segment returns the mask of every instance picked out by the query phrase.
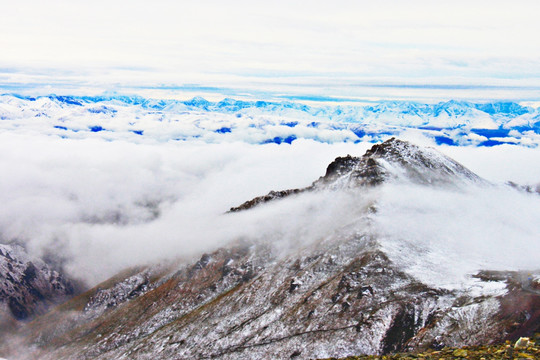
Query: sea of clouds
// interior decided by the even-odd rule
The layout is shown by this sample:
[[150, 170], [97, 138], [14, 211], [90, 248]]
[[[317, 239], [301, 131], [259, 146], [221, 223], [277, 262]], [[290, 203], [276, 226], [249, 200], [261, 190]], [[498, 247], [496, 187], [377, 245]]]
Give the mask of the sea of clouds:
[[256, 196], [278, 189], [307, 186], [324, 173], [326, 165], [337, 156], [349, 153], [360, 154], [367, 148], [367, 144], [362, 145], [347, 143], [332, 145], [311, 141], [299, 141], [291, 145], [254, 145], [243, 143], [211, 144], [201, 143], [138, 144], [122, 141], [107, 141], [100, 139], [61, 139], [47, 136], [1, 133], [0, 138], [0, 171], [3, 175], [0, 179], [0, 228], [3, 241], [18, 241], [26, 243], [37, 255], [51, 248], [60, 255], [68, 258], [68, 265], [74, 275], [101, 280], [126, 266], [157, 259], [163, 256], [196, 254], [222, 244], [241, 232], [243, 226], [231, 221], [231, 216], [224, 215], [228, 209]]
[[[35, 129], [40, 120], [49, 125], [51, 120], [34, 118], [30, 127], [14, 122], [0, 132], [0, 235], [3, 242], [21, 242], [35, 255], [53, 255], [62, 260], [65, 268], [71, 275], [94, 284], [129, 266], [177, 257], [191, 258], [240, 238], [266, 239], [280, 242], [284, 248], [306, 245], [356, 220], [358, 207], [366, 203], [346, 195], [309, 195], [277, 205], [237, 214], [226, 214], [228, 209], [254, 197], [276, 190], [305, 187], [324, 174], [327, 165], [337, 156], [362, 155], [372, 144], [368, 142], [323, 142], [310, 139], [298, 139], [290, 143], [255, 144], [240, 140], [210, 142], [195, 138], [188, 141], [168, 141], [120, 135], [89, 132], [68, 138]], [[434, 146], [497, 185], [487, 189], [473, 188], [457, 192], [390, 184], [374, 194], [379, 210], [375, 217], [376, 231], [393, 260], [401, 263], [426, 281], [453, 284], [463, 276], [481, 268], [529, 268], [538, 263], [540, 251], [537, 237], [540, 232], [540, 196], [517, 191], [502, 185], [507, 179], [522, 184], [537, 184], [540, 180], [540, 149], [507, 144], [493, 147], [473, 147], [439, 146], [422, 132], [411, 130], [402, 133], [401, 137], [423, 146]], [[410, 249], [419, 249], [416, 257], [410, 257]], [[444, 276], [448, 273], [457, 274], [452, 279]]]

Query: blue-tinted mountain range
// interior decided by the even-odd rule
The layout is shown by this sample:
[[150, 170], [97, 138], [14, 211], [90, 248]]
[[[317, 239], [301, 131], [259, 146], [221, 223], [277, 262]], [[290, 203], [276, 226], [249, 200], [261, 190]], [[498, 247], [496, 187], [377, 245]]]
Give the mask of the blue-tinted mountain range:
[[60, 96], [54, 95], [35, 97], [12, 95], [0, 95], [0, 119], [4, 120], [2, 128], [21, 131], [36, 127], [62, 137], [82, 137], [81, 133], [105, 133], [110, 137], [149, 137], [159, 141], [195, 139], [208, 142], [241, 141], [252, 143], [290, 143], [298, 139], [309, 139], [325, 142], [340, 142], [375, 141], [410, 130], [417, 131], [432, 139], [438, 144], [457, 145], [490, 146], [506, 143], [536, 146], [540, 141], [540, 113], [538, 108], [514, 102], [493, 102], [477, 103], [453, 100], [431, 104], [408, 101], [387, 101], [365, 104], [324, 104], [308, 105], [296, 102], [254, 101], [237, 100], [229, 98], [214, 102], [198, 97], [187, 100], [154, 99], [113, 94], [97, 96]]

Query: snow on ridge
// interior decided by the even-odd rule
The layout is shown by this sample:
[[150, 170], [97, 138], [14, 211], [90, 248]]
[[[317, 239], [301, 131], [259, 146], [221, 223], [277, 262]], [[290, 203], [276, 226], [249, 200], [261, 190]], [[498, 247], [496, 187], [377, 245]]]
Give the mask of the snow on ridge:
[[378, 141], [392, 135], [398, 135], [410, 129], [420, 132], [438, 144], [459, 145], [491, 146], [505, 143], [535, 146], [540, 142], [540, 113], [538, 109], [513, 102], [499, 102], [475, 103], [452, 100], [435, 104], [425, 104], [408, 101], [386, 101], [369, 105], [335, 105], [313, 106], [293, 102], [247, 101], [226, 98], [218, 102], [210, 102], [199, 96], [187, 101], [142, 98], [138, 96], [109, 95], [97, 96], [50, 96], [30, 97], [14, 95], [0, 95], [0, 130], [37, 133], [69, 138], [99, 137], [107, 140], [148, 141], [181, 141], [194, 140], [212, 143], [240, 141], [250, 143], [290, 143], [298, 139], [309, 139], [326, 143], [372, 141]]

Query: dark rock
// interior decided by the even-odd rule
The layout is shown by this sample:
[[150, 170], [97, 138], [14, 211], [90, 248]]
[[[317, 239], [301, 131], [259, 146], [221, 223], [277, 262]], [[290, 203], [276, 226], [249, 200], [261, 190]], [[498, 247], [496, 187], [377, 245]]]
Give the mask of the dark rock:
[[293, 279], [290, 282], [289, 289], [289, 293], [291, 293], [293, 292], [300, 287], [301, 284], [297, 281], [298, 280]]
[[363, 297], [371, 295], [372, 296], [374, 295], [374, 291], [372, 287], [370, 286], [362, 286], [359, 291], [358, 293], [358, 297], [359, 299]]
[[293, 194], [298, 194], [302, 192], [306, 191], [306, 189], [290, 189], [288, 190], [276, 191], [272, 191], [267, 194], [263, 196], [257, 197], [242, 204], [237, 207], [232, 207], [228, 212], [236, 212], [249, 209], [261, 204], [267, 203], [268, 202], [286, 197]]
[[333, 162], [328, 165], [324, 178], [328, 180], [329, 179], [337, 177], [349, 172], [357, 165], [361, 158], [355, 157], [350, 156], [352, 155], [348, 155], [344, 157], [337, 157]]
[[291, 359], [298, 357], [301, 355], [301, 351], [297, 350], [298, 351], [294, 351], [290, 356]]
[[414, 307], [409, 304], [401, 304], [399, 309], [392, 322], [391, 326], [387, 331], [383, 340], [382, 351], [383, 354], [398, 352], [404, 350], [406, 342], [415, 335]]
[[29, 312], [28, 307], [23, 304], [17, 299], [11, 296], [8, 300], [8, 307], [15, 319], [19, 320], [23, 320], [28, 318], [29, 316]]

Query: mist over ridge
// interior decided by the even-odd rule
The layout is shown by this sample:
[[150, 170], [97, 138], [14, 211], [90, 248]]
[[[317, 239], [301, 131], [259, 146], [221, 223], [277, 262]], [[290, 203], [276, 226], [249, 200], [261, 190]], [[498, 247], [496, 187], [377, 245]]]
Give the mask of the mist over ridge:
[[[507, 324], [499, 320], [501, 307], [509, 301], [518, 312], [530, 311], [531, 302], [511, 302], [515, 296], [536, 298], [538, 247], [540, 196], [529, 189], [488, 181], [435, 149], [392, 138], [378, 144], [327, 144], [303, 140], [284, 145], [174, 143], [170, 146], [66, 139], [41, 138], [79, 152], [75, 158], [87, 162], [93, 175], [115, 168], [124, 171], [123, 194], [110, 204], [110, 193], [120, 186], [107, 177], [91, 181], [92, 201], [116, 209], [112, 217], [61, 218], [75, 208], [84, 209], [88, 199], [83, 199], [80, 184], [70, 183], [67, 201], [75, 204], [69, 211], [43, 212], [45, 223], [36, 227], [38, 212], [22, 220], [32, 224], [35, 236], [19, 237], [34, 254], [51, 248], [63, 258], [65, 273], [91, 284], [116, 276], [29, 324], [30, 334], [8, 341], [21, 359], [39, 356], [46, 359], [69, 358], [74, 354], [107, 357], [125, 354], [143, 359], [148, 353], [161, 358], [193, 353], [225, 358], [253, 359], [265, 354], [301, 354], [319, 357], [357, 353], [385, 353], [411, 347], [470, 344], [515, 336], [514, 332], [530, 331], [536, 321]], [[271, 198], [267, 201], [231, 214], [223, 209], [246, 199], [246, 186], [261, 196], [263, 187], [281, 182], [285, 189], [292, 183], [305, 186], [280, 198]], [[325, 169], [318, 168], [319, 158], [344, 150], [355, 155], [337, 156]], [[115, 154], [90, 163], [96, 143]], [[154, 185], [175, 195], [148, 200]], [[12, 233], [29, 228], [5, 222]], [[278, 160], [290, 159], [294, 156], [287, 172]], [[140, 172], [155, 174], [140, 183]], [[183, 346], [182, 338], [193, 339], [193, 346]], [[44, 205], [61, 205], [55, 196]], [[58, 161], [50, 171], [55, 172], [66, 162]], [[319, 174], [308, 180], [300, 178], [310, 172]], [[159, 187], [163, 178], [172, 183], [167, 187]], [[62, 324], [58, 331], [50, 331], [51, 324]], [[464, 341], [462, 333], [477, 334]], [[58, 349], [56, 339], [68, 342]], [[392, 333], [406, 331], [396, 339]], [[402, 321], [404, 314], [415, 321]]]
[[244, 0], [188, 2], [96, 0], [92, 2], [27, 0], [2, 4], [0, 55], [0, 360], [93, 360], [128, 359], [303, 360], [369, 357], [468, 358], [485, 351], [508, 358], [540, 356], [540, 90], [539, 1], [457, 0], [447, 3], [424, 0], [374, 2], [366, 0], [248, 2]]
[[[345, 196], [321, 195], [306, 198], [306, 204], [294, 206], [298, 215], [284, 230], [275, 228], [276, 224], [289, 223], [289, 211], [278, 206], [265, 215], [243, 215], [236, 218], [223, 216], [227, 209], [268, 191], [306, 186], [323, 174], [325, 168], [334, 158], [348, 154], [360, 156], [373, 144], [366, 142], [337, 142], [329, 143], [299, 138], [289, 143], [253, 144], [216, 137], [216, 143], [208, 143], [197, 138], [184, 141], [163, 141], [147, 133], [130, 137], [118, 136], [116, 131], [78, 132], [67, 138], [31, 131], [35, 124], [46, 124], [62, 117], [56, 115], [52, 117], [37, 117], [30, 123], [0, 134], [3, 157], [0, 166], [7, 175], [1, 183], [4, 207], [1, 214], [2, 236], [6, 241], [23, 241], [37, 256], [51, 250], [61, 257], [72, 274], [94, 283], [104, 279], [125, 267], [172, 256], [194, 256], [239, 238], [261, 238], [281, 235], [291, 239], [312, 227], [311, 223], [325, 224], [321, 232], [331, 232], [353, 219], [347, 216], [337, 216], [329, 209], [345, 214], [352, 213], [348, 209], [356, 205]], [[508, 145], [489, 147], [450, 147], [436, 144], [430, 136], [409, 128], [402, 133], [403, 137], [419, 144], [435, 146], [443, 152], [452, 153], [476, 166], [480, 175], [497, 182], [512, 180], [522, 184], [535, 184], [540, 175], [531, 165], [538, 153], [537, 148]], [[456, 212], [463, 207], [463, 219], [468, 211], [483, 211], [474, 206], [501, 206], [502, 216], [519, 222], [513, 226], [536, 232], [532, 221], [509, 216], [504, 210], [504, 202], [489, 205], [484, 202], [475, 203], [472, 197], [463, 196], [462, 205], [451, 203], [461, 198], [435, 193], [434, 204], [433, 214], [439, 213], [443, 225], [444, 211]], [[385, 196], [393, 191], [393, 185], [379, 195], [382, 209], [400, 206], [403, 196]], [[99, 115], [104, 128], [116, 121], [114, 113]], [[414, 217], [405, 221], [412, 224], [419, 221], [423, 210], [419, 209], [404, 213]], [[312, 241], [313, 230], [295, 237], [297, 243]], [[478, 226], [473, 223], [471, 228], [491, 227], [485, 222], [496, 220], [481, 218]], [[523, 209], [536, 207], [534, 200], [523, 198]], [[411, 197], [419, 196], [427, 190], [410, 188]], [[92, 117], [81, 117], [82, 124], [97, 124]], [[267, 122], [265, 115], [252, 116], [252, 121]], [[516, 174], [514, 170], [518, 163], [524, 171]], [[198, 113], [199, 120], [204, 121], [207, 113]], [[496, 193], [507, 199], [506, 189]], [[315, 133], [325, 133], [326, 129], [314, 128]], [[520, 201], [521, 195], [517, 194], [511, 202]], [[385, 231], [391, 232], [394, 227], [384, 225]], [[208, 113], [209, 117], [220, 118], [214, 113]], [[336, 217], [344, 221], [334, 225]], [[524, 236], [522, 248], [529, 238]], [[379, 223], [386, 224], [383, 216]]]

